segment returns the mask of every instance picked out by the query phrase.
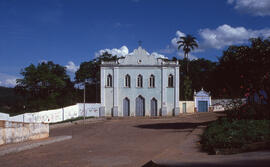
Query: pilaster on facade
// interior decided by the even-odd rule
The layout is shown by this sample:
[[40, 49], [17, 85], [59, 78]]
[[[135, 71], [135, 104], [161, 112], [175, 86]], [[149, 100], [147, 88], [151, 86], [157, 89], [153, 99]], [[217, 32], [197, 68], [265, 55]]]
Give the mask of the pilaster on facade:
[[100, 93], [101, 103], [101, 107], [99, 109], [99, 116], [101, 117], [105, 116], [105, 89], [104, 91], [105, 87], [105, 71], [104, 67], [101, 67], [100, 78]]
[[112, 110], [112, 116], [114, 117], [118, 116], [118, 106], [114, 106]]
[[113, 70], [113, 116], [117, 116], [118, 114], [118, 103], [119, 105], [118, 100], [119, 86], [118, 81], [119, 83], [119, 67], [114, 67]]
[[178, 66], [173, 70], [175, 70], [174, 85], [174, 115], [179, 115], [180, 110], [179, 105], [179, 89], [180, 81], [179, 77], [180, 79], [179, 70], [179, 66]]
[[162, 100], [161, 107], [161, 115], [163, 116], [167, 115], [167, 67], [161, 67], [161, 74], [162, 82], [161, 97], [161, 102]]
[[105, 71], [104, 67], [101, 67], [100, 78], [100, 90], [101, 96], [100, 94], [101, 102], [101, 106], [105, 106], [105, 89], [104, 91], [105, 87], [105, 79], [106, 81], [105, 75]]

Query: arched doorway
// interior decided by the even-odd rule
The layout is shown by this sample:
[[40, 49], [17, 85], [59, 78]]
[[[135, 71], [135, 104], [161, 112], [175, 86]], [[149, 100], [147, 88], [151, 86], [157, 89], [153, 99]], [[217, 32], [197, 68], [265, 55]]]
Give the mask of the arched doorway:
[[157, 100], [154, 98], [152, 98], [151, 103], [151, 116], [157, 116]]
[[145, 116], [145, 100], [142, 96], [138, 96], [136, 99], [136, 111], [135, 109], [136, 113], [136, 116]]
[[126, 116], [130, 116], [130, 101], [127, 97], [123, 99], [123, 116], [125, 117]]

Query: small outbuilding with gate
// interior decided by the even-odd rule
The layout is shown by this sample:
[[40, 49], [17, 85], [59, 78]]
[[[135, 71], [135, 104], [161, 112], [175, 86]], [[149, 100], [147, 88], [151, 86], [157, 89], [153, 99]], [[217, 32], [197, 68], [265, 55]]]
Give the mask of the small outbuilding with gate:
[[203, 88], [198, 92], [195, 91], [194, 94], [195, 110], [197, 112], [208, 112], [210, 109], [211, 103], [211, 99], [210, 92], [207, 92], [203, 90]]

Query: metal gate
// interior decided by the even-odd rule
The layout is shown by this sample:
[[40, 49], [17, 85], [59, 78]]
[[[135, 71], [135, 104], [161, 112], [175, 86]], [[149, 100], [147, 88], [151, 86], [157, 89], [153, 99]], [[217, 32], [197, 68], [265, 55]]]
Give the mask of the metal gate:
[[138, 96], [136, 99], [136, 116], [145, 116], [145, 101], [143, 97], [142, 96]]
[[128, 98], [124, 98], [123, 101], [123, 116], [130, 116], [130, 102]]
[[206, 101], [198, 101], [198, 112], [208, 112], [208, 102]]
[[151, 101], [151, 116], [157, 116], [157, 101], [154, 97]]

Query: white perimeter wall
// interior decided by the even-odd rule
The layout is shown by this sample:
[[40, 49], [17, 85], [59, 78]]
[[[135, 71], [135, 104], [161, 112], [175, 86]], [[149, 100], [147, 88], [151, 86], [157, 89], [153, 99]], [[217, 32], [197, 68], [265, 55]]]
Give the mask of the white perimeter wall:
[[[12, 121], [17, 122], [25, 122], [42, 123], [40, 122], [48, 123], [52, 123], [59, 122], [70, 119], [80, 117], [80, 116], [84, 116], [84, 104], [82, 103], [78, 103], [78, 104], [58, 109], [49, 110], [32, 113], [27, 113], [14, 116], [10, 117], [9, 115], [10, 114], [0, 113], [0, 120]], [[92, 116], [94, 117], [98, 117], [99, 115], [99, 107], [102, 106], [98, 103], [85, 103], [85, 116], [88, 117]]]
[[0, 121], [0, 145], [4, 144], [21, 142], [29, 140], [33, 140], [46, 138], [49, 137], [49, 124], [39, 123], [28, 123], [14, 122], [4, 121]]

